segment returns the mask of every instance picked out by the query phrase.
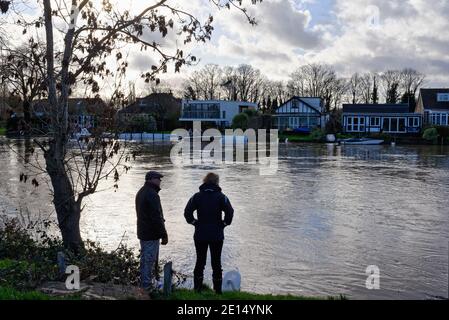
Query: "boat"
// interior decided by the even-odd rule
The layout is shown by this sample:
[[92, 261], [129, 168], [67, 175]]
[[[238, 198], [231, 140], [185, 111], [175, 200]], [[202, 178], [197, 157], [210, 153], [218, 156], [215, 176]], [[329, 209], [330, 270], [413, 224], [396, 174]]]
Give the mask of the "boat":
[[298, 127], [293, 130], [294, 133], [305, 134], [309, 134], [311, 133], [311, 129], [308, 127]]
[[342, 144], [353, 145], [379, 145], [383, 143], [385, 141], [383, 140], [378, 139], [360, 138], [349, 138], [351, 139], [346, 139], [340, 140], [341, 145]]

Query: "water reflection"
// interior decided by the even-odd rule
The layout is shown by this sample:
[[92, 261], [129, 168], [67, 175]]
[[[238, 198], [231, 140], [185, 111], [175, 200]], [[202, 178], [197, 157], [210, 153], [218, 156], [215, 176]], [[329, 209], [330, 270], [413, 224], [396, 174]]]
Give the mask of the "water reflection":
[[[190, 196], [195, 193], [206, 170], [213, 170], [220, 174], [222, 187], [231, 200], [236, 211], [234, 223], [226, 232], [226, 242], [223, 254], [224, 271], [238, 267], [243, 276], [242, 289], [263, 292], [302, 294], [346, 294], [352, 298], [428, 298], [434, 296], [447, 296], [449, 175], [449, 148], [439, 146], [345, 146], [302, 144], [281, 145], [279, 152], [279, 168], [276, 176], [260, 176], [257, 166], [245, 166], [236, 164], [178, 167], [172, 166], [169, 156], [170, 144], [147, 144], [143, 155], [136, 159], [130, 172], [121, 178], [118, 191], [110, 190], [93, 195], [87, 201], [87, 208], [82, 220], [83, 236], [99, 241], [109, 249], [115, 248], [124, 234], [130, 245], [137, 247], [135, 224], [134, 197], [143, 182], [145, 172], [153, 168], [164, 173], [161, 196], [170, 236], [170, 245], [162, 250], [162, 257], [173, 259], [176, 269], [191, 273], [194, 264], [193, 229], [184, 222], [183, 209]], [[12, 215], [15, 211], [7, 208], [27, 207], [35, 211], [48, 212], [52, 210], [49, 194], [18, 183], [21, 160], [2, 143], [0, 149], [4, 165], [0, 167], [0, 205]], [[379, 265], [381, 272], [381, 291], [370, 291], [365, 288], [365, 270], [368, 265]], [[20, 154], [26, 151], [25, 143], [18, 143], [15, 147]]]

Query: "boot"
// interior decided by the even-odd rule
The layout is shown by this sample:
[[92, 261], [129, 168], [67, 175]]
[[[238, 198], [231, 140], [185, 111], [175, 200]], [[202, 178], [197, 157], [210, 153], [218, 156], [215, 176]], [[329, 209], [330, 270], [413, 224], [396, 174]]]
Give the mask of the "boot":
[[214, 292], [215, 290], [216, 294], [222, 294], [222, 279], [214, 279], [213, 282]]
[[194, 291], [200, 293], [203, 288], [203, 277], [194, 277]]

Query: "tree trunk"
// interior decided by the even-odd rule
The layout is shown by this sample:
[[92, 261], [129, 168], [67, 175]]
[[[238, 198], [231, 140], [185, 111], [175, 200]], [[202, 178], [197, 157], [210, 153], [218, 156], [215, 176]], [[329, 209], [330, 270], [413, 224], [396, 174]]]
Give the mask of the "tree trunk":
[[25, 125], [25, 129], [24, 131], [27, 136], [31, 133], [31, 105], [29, 101], [28, 100], [24, 100], [23, 105], [24, 117]]
[[45, 155], [46, 165], [46, 169], [51, 179], [54, 192], [53, 201], [57, 215], [58, 222], [63, 241], [65, 247], [76, 252], [83, 246], [83, 243], [80, 232], [81, 201], [76, 201], [72, 185], [65, 169], [64, 162], [63, 138], [58, 137], [50, 142], [50, 147], [48, 151]]

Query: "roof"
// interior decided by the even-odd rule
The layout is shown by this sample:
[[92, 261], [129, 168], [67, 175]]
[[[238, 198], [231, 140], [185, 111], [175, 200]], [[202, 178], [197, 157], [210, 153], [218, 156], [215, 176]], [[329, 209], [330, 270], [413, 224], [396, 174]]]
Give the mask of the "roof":
[[420, 91], [420, 95], [422, 98], [423, 105], [424, 109], [440, 109], [449, 110], [449, 101], [443, 102], [437, 101], [437, 97], [438, 93], [444, 93], [449, 94], [449, 88], [430, 88], [428, 89], [421, 89]]
[[119, 113], [149, 113], [147, 114], [158, 112], [158, 107], [164, 107], [168, 113], [177, 112], [181, 107], [181, 99], [175, 97], [170, 93], [154, 93], [142, 98], [137, 98], [135, 102], [126, 107], [119, 111]]
[[232, 100], [199, 100], [187, 99], [183, 99], [183, 102], [186, 103], [223, 103], [221, 102], [230, 103], [236, 103], [241, 104], [256, 105], [257, 107], [257, 103], [253, 102], [244, 101]]
[[[68, 108], [69, 114], [73, 114], [77, 115], [84, 114], [97, 114], [97, 115], [109, 113], [111, 111], [111, 107], [106, 104], [101, 98], [68, 98]], [[43, 99], [34, 102], [32, 106], [32, 111], [37, 114], [38, 113], [46, 113], [50, 111], [49, 104], [47, 99]]]
[[410, 113], [408, 104], [343, 104], [343, 113], [389, 113], [387, 114], [393, 113], [397, 114], [398, 113]]
[[320, 110], [317, 110], [316, 106], [312, 106], [311, 104], [304, 100], [305, 99], [320, 99], [320, 105], [322, 101], [322, 98], [318, 97], [308, 97], [292, 96], [292, 97], [280, 105], [276, 110], [280, 109], [282, 107], [286, 104], [290, 102], [291, 100], [295, 99], [299, 100], [306, 105], [314, 110], [318, 113], [321, 113]]

